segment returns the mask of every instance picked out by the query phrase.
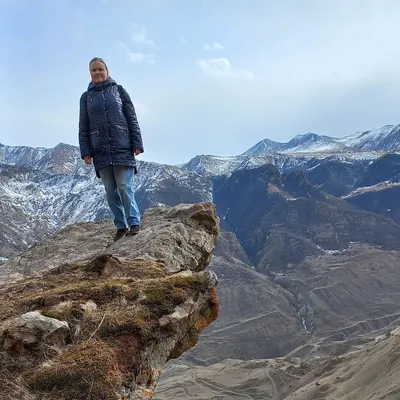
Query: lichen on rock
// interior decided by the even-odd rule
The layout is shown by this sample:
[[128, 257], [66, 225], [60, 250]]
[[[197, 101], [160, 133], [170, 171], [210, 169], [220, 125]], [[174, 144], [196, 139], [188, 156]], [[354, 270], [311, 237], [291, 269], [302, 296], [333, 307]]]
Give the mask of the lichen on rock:
[[[216, 295], [217, 278], [213, 273], [204, 271], [209, 262], [219, 234], [219, 222], [213, 203], [201, 203], [193, 205], [180, 205], [175, 207], [150, 210], [143, 215], [142, 229], [137, 236], [111, 242], [114, 229], [110, 221], [72, 225], [2, 265], [3, 285], [0, 289], [0, 298], [3, 312], [0, 318], [0, 375], [6, 376], [9, 384], [0, 385], [0, 397], [5, 396], [11, 400], [20, 399], [75, 400], [151, 399], [166, 360], [178, 357], [186, 350], [196, 344], [200, 332], [218, 316], [218, 301]], [[18, 382], [19, 395], [14, 395], [9, 382]], [[16, 272], [26, 277], [13, 282], [7, 282]]]

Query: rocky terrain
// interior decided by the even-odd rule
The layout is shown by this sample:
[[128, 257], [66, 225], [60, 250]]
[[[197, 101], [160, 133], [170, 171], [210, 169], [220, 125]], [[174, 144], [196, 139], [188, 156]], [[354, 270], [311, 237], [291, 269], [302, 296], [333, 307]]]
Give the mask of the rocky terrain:
[[[226, 157], [200, 155], [180, 167], [141, 162], [135, 185], [140, 208], [174, 206], [180, 203], [214, 202], [221, 222], [221, 235], [208, 269], [219, 276], [217, 294], [220, 304], [219, 317], [202, 332], [197, 345], [166, 364], [154, 399], [272, 399], [279, 400], [338, 399], [399, 399], [397, 366], [400, 282], [398, 276], [400, 250], [399, 161], [399, 126], [387, 126], [340, 139], [312, 134], [300, 135], [284, 145], [264, 140], [240, 156]], [[43, 256], [48, 248], [33, 244], [60, 229], [67, 233], [69, 224], [79, 221], [101, 220], [110, 216], [104, 200], [104, 190], [92, 171], [81, 164], [74, 147], [61, 144], [54, 149], [40, 149], [0, 147], [0, 251], [0, 279], [17, 279], [30, 274], [37, 268], [52, 268], [53, 260], [30, 264], [31, 252], [38, 248]], [[73, 260], [75, 252], [60, 252], [59, 263], [67, 256]], [[78, 253], [89, 250], [84, 243], [75, 243]], [[80, 224], [85, 233], [90, 236], [92, 224]], [[30, 250], [12, 259], [17, 252], [30, 246]]]
[[303, 360], [289, 355], [283, 358], [267, 359], [257, 359], [246, 361], [229, 359], [207, 367], [175, 365], [164, 374], [157, 391], [156, 399], [184, 400], [192, 398], [206, 400], [223, 400], [227, 399], [244, 400], [268, 399], [275, 400], [307, 400], [311, 399], [342, 400], [362, 400], [366, 399], [395, 400], [399, 398], [400, 358], [400, 336], [397, 328], [342, 356], [332, 358]]
[[[63, 227], [75, 222], [96, 221], [111, 217], [106, 201], [101, 181], [95, 176], [92, 166], [85, 166], [80, 159], [78, 149], [73, 146], [61, 144], [47, 151], [40, 149], [3, 147], [3, 160], [0, 146], [0, 260], [27, 248], [32, 244]], [[140, 174], [136, 175], [135, 184], [137, 202], [141, 210], [162, 205], [175, 205], [181, 203], [194, 203], [211, 200], [211, 178], [184, 171], [176, 167], [152, 163], [139, 163]]]
[[117, 242], [112, 241], [114, 229], [109, 221], [74, 224], [1, 265], [0, 297], [2, 308], [0, 319], [0, 399], [16, 400], [143, 399], [151, 399], [159, 377], [166, 361], [178, 357], [197, 342], [199, 333], [211, 322], [217, 318], [219, 308], [215, 290], [217, 279], [214, 273], [203, 271], [210, 261], [219, 233], [219, 223], [213, 203], [201, 203], [194, 205], [182, 205], [172, 208], [150, 209], [143, 217], [142, 229], [136, 237], [123, 238]]

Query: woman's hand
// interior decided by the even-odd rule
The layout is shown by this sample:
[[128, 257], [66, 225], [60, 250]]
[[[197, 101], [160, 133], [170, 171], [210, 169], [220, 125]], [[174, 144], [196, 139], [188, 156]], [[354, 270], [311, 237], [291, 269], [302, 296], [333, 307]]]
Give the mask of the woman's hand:
[[138, 149], [134, 149], [133, 151], [134, 155], [138, 155], [143, 152], [141, 151], [143, 150]]
[[92, 163], [91, 158], [91, 156], [90, 155], [86, 155], [85, 154], [84, 159], [85, 164], [90, 164]]

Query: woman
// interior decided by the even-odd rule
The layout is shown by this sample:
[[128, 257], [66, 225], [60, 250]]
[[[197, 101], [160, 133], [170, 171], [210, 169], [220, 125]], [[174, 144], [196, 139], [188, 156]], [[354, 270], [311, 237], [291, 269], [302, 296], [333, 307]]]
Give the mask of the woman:
[[100, 177], [105, 187], [108, 204], [114, 216], [114, 222], [117, 230], [113, 240], [117, 240], [126, 235], [136, 235], [140, 228], [140, 213], [134, 196], [133, 181], [136, 172], [135, 156], [144, 152], [141, 134], [133, 104], [127, 91], [110, 77], [107, 65], [102, 58], [94, 58], [89, 64], [91, 79], [87, 92], [83, 93], [80, 99], [79, 138], [81, 156], [86, 164], [91, 164], [92, 157], [97, 176]]

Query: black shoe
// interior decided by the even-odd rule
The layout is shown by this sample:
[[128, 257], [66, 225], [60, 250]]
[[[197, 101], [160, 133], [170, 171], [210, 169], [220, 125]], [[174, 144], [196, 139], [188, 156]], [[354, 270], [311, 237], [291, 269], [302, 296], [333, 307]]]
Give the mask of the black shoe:
[[128, 229], [124, 228], [126, 229], [118, 229], [115, 234], [114, 239], [114, 241], [116, 241], [123, 237], [128, 233]]
[[129, 232], [125, 235], [129, 236], [133, 236], [138, 234], [140, 230], [140, 226], [138, 225], [132, 225], [130, 228]]

